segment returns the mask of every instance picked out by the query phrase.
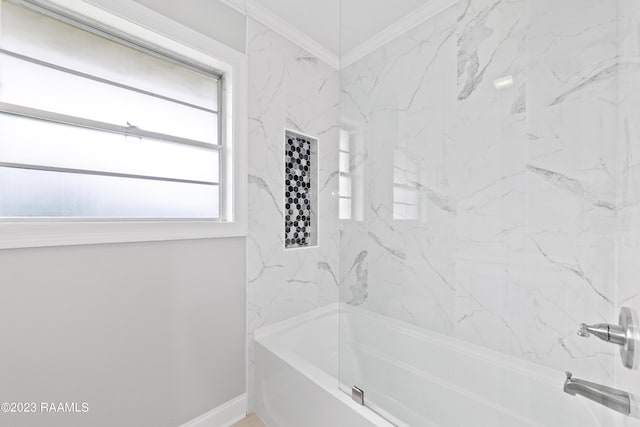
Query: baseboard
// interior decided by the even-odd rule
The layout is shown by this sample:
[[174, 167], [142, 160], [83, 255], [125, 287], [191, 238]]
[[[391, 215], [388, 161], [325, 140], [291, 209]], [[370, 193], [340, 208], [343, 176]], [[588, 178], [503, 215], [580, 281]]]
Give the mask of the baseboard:
[[245, 418], [247, 410], [247, 394], [245, 393], [207, 412], [180, 426], [181, 427], [229, 427], [235, 423]]

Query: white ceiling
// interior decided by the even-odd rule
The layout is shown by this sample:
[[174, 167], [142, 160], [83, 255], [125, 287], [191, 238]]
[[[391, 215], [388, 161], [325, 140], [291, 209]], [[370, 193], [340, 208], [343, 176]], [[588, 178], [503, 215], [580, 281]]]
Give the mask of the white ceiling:
[[377, 34], [389, 26], [430, 1], [431, 0], [253, 0], [305, 34], [337, 56], [348, 52]]

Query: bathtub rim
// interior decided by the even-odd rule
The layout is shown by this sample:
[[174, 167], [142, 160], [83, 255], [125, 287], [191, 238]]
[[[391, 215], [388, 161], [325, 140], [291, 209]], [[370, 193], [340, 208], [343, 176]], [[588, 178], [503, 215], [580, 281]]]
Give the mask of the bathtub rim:
[[[332, 314], [336, 314], [338, 319], [336, 335], [340, 341], [340, 328], [341, 316], [352, 314], [365, 316], [394, 330], [415, 339], [459, 353], [463, 353], [482, 360], [484, 362], [510, 370], [549, 385], [557, 385], [559, 380], [564, 379], [563, 372], [541, 364], [512, 355], [504, 353], [450, 336], [433, 331], [426, 330], [412, 324], [361, 308], [342, 303], [331, 303], [324, 306], [288, 319], [257, 329], [254, 336], [255, 341], [273, 351], [282, 349], [289, 353], [296, 354], [284, 348], [271, 337], [277, 334], [281, 334], [296, 329], [313, 320]], [[532, 368], [526, 370], [525, 366]]]
[[[559, 388], [564, 378], [564, 372], [514, 355], [508, 354], [454, 337], [430, 330], [359, 307], [337, 302], [329, 304], [279, 322], [255, 330], [254, 339], [256, 343], [283, 360], [286, 364], [317, 384], [325, 391], [335, 396], [342, 402], [376, 425], [387, 427], [396, 427], [392, 422], [375, 412], [376, 407], [358, 405], [348, 394], [347, 386], [340, 383], [340, 372], [338, 367], [337, 377], [330, 375], [315, 364], [280, 342], [277, 337], [302, 327], [306, 324], [322, 317], [333, 315], [338, 316], [336, 320], [336, 334], [338, 351], [340, 351], [342, 316], [347, 315], [363, 316], [394, 331], [410, 339], [417, 340], [431, 346], [438, 346], [452, 352], [465, 354], [467, 356], [546, 385]], [[598, 418], [596, 412], [585, 400], [583, 408], [595, 422]]]

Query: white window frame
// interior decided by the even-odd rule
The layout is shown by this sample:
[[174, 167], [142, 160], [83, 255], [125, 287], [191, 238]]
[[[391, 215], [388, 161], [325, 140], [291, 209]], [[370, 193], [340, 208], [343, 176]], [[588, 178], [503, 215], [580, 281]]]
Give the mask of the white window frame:
[[227, 220], [108, 220], [92, 219], [0, 220], [0, 249], [54, 246], [175, 240], [246, 236], [247, 232], [247, 116], [246, 93], [247, 84], [246, 55], [130, 0], [87, 1], [83, 0], [37, 0], [41, 4], [77, 18], [97, 22], [117, 32], [218, 70], [223, 74], [225, 83], [222, 98], [224, 143], [221, 179], [224, 201], [221, 205], [221, 216]]

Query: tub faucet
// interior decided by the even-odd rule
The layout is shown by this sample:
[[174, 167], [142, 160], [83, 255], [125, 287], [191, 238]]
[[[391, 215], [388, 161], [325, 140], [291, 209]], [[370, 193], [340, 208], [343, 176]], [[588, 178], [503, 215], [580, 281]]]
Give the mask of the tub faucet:
[[566, 379], [563, 390], [570, 395], [580, 395], [625, 415], [631, 415], [631, 396], [627, 392], [584, 380], [572, 378], [571, 372], [566, 372]]
[[604, 323], [589, 325], [582, 323], [579, 328], [578, 335], [586, 338], [593, 335], [606, 342], [618, 345], [622, 363], [626, 368], [633, 369], [640, 365], [640, 331], [638, 317], [635, 311], [628, 307], [621, 307], [619, 315], [619, 325]]
[[584, 337], [588, 337], [592, 334], [604, 341], [624, 346], [627, 344], [628, 339], [626, 330], [622, 326], [600, 323], [602, 324], [589, 325], [582, 323], [578, 332], [578, 335]]

